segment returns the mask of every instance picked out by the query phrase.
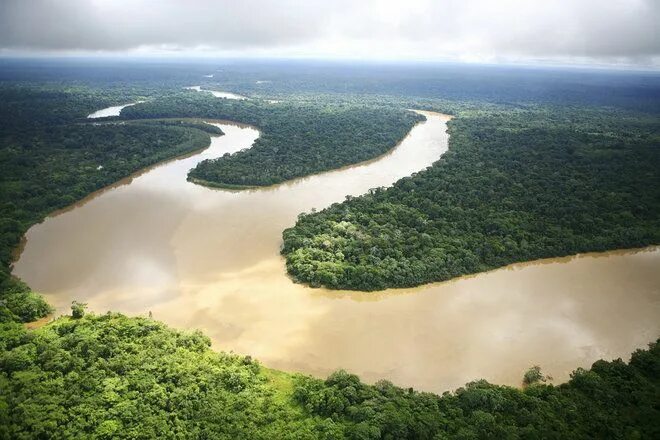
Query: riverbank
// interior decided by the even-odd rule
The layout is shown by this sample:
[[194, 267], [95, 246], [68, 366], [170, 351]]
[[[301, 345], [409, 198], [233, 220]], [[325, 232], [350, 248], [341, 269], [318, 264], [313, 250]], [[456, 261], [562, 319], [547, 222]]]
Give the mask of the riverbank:
[[558, 387], [545, 385], [540, 378], [531, 379], [523, 390], [478, 381], [441, 396], [397, 387], [383, 380], [373, 387], [342, 370], [323, 380], [267, 369], [252, 358], [211, 351], [207, 338], [198, 332], [178, 332], [151, 318], [129, 318], [116, 313], [71, 318], [66, 316], [40, 329], [28, 330], [17, 324], [1, 326], [0, 339], [6, 343], [0, 373], [0, 400], [7, 402], [2, 429], [10, 437], [116, 437], [193, 435], [211, 438], [300, 439], [315, 440], [331, 433], [333, 439], [352, 438], [368, 430], [384, 437], [418, 439], [482, 434], [485, 426], [474, 421], [490, 420], [486, 430], [509, 435], [543, 437], [549, 433], [566, 438], [604, 437], [617, 439], [633, 432], [645, 437], [657, 431], [656, 402], [658, 377], [652, 366], [657, 365], [660, 352], [657, 342], [632, 354], [630, 363], [600, 361], [587, 370], [578, 370], [568, 383]]
[[[192, 177], [188, 174], [187, 181], [212, 188], [241, 191], [244, 190], [250, 190], [273, 189], [281, 185], [294, 185], [311, 177], [327, 173], [333, 173], [345, 171], [357, 167], [367, 166], [377, 162], [393, 154], [405, 139], [405, 136], [390, 149], [378, 156], [364, 161], [342, 166], [331, 170], [323, 171], [301, 177], [297, 177], [283, 182], [266, 185], [240, 185], [206, 180]], [[453, 116], [431, 111], [419, 110], [408, 110], [425, 117], [430, 116], [440, 117], [447, 121], [451, 120]]]
[[[176, 328], [199, 329], [210, 337], [215, 348], [253, 356], [273, 369], [308, 373], [323, 377], [340, 367], [356, 373], [370, 383], [384, 378], [402, 386], [441, 392], [481, 376], [495, 383], [519, 385], [522, 373], [535, 363], [562, 382], [576, 366], [587, 366], [596, 359], [622, 356], [654, 339], [659, 332], [657, 298], [657, 252], [599, 258], [578, 258], [566, 263], [531, 265], [434, 285], [372, 293], [350, 293], [307, 288], [289, 281], [280, 252], [282, 230], [292, 225], [300, 213], [317, 210], [381, 186], [387, 186], [436, 162], [447, 149], [446, 117], [433, 114], [418, 124], [392, 153], [373, 162], [265, 188], [246, 191], [213, 191], [186, 181], [188, 170], [201, 160], [249, 148], [260, 134], [255, 129], [221, 124], [225, 136], [213, 138], [211, 146], [199, 155], [158, 167], [133, 180], [131, 184], [107, 192], [72, 211], [50, 219], [28, 231], [28, 246], [15, 270], [63, 313], [74, 299], [88, 303], [92, 311], [116, 310], [129, 315], [152, 315]], [[603, 322], [616, 322], [617, 332], [614, 336]], [[505, 342], [508, 350], [496, 350]]]
[[[656, 122], [649, 118], [632, 122], [595, 110], [581, 112], [578, 123], [571, 122], [572, 109], [555, 110], [533, 108], [513, 112], [505, 110], [463, 111], [449, 125], [451, 139], [449, 152], [430, 168], [398, 182], [390, 188], [361, 196], [299, 219], [294, 227], [284, 231], [283, 253], [287, 259], [287, 271], [297, 280], [312, 286], [364, 291], [411, 287], [502, 267], [517, 262], [596, 251], [642, 247], [660, 243], [660, 196], [657, 187], [648, 183], [657, 175], [659, 155], [655, 143]], [[604, 120], [617, 129], [606, 135], [598, 131]]]

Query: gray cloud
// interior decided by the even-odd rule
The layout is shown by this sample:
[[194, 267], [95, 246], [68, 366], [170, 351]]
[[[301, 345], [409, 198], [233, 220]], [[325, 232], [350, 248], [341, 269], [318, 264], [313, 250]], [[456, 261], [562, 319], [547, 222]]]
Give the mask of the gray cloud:
[[314, 5], [310, 2], [287, 0], [275, 2], [256, 0], [227, 1], [117, 0], [113, 1], [69, 0], [3, 0], [0, 4], [0, 46], [4, 48], [58, 50], [127, 50], [142, 46], [185, 48], [208, 46], [219, 50], [249, 47], [268, 47], [308, 40], [318, 33], [319, 26], [328, 6]]
[[660, 38], [658, 34], [660, 19], [660, 0], [565, 0], [543, 1], [521, 0], [409, 0], [405, 2], [376, 0], [351, 1], [285, 0], [274, 1], [260, 0], [193, 0], [189, 1], [165, 0], [3, 0], [0, 4], [0, 47], [6, 50], [69, 51], [183, 51], [262, 55], [450, 59], [496, 60], [501, 59], [581, 59], [646, 62], [660, 58]]

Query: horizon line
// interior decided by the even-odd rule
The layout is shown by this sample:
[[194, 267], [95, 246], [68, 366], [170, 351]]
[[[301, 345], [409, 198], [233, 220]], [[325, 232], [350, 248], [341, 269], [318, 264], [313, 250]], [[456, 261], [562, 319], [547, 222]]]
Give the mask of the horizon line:
[[513, 60], [491, 61], [451, 59], [373, 58], [312, 56], [245, 55], [247, 56], [199, 54], [191, 55], [164, 53], [123, 53], [59, 53], [5, 52], [0, 49], [0, 59], [9, 60], [38, 60], [42, 59], [61, 60], [93, 60], [138, 61], [199, 61], [209, 62], [216, 61], [247, 62], [267, 61], [272, 62], [309, 62], [384, 65], [414, 65], [439, 66], [444, 65], [527, 68], [581, 70], [599, 70], [652, 73], [660, 73], [660, 65], [646, 65], [615, 63], [605, 63], [573, 62], [545, 60], [525, 60], [517, 61]]

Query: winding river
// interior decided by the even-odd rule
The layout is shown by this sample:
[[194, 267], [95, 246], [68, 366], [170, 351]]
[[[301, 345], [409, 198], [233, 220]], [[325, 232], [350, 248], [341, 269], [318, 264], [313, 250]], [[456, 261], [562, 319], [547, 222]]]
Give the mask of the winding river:
[[453, 389], [479, 377], [500, 384], [519, 385], [524, 370], [535, 364], [562, 382], [576, 366], [588, 367], [596, 359], [628, 358], [630, 352], [655, 339], [660, 333], [660, 252], [657, 248], [634, 252], [617, 252], [535, 262], [417, 288], [368, 293], [326, 291], [293, 284], [286, 275], [283, 258], [279, 254], [282, 230], [294, 223], [299, 213], [343, 200], [346, 195], [359, 195], [374, 187], [388, 185], [433, 163], [447, 149], [446, 116], [427, 112], [427, 120], [415, 126], [398, 147], [389, 154], [371, 162], [262, 189], [238, 192], [206, 188], [186, 182], [186, 173], [200, 161], [249, 147], [260, 134], [254, 128], [216, 121], [226, 135], [213, 138], [211, 146], [201, 153], [162, 164], [124, 180], [29, 229], [26, 244], [13, 272], [42, 293], [64, 314], [73, 299], [87, 302], [93, 311], [117, 310], [129, 314], [148, 315], [179, 328], [200, 329], [212, 338], [215, 348], [254, 356], [270, 367], [322, 376], [343, 367], [370, 382], [385, 378], [397, 384], [436, 392]]

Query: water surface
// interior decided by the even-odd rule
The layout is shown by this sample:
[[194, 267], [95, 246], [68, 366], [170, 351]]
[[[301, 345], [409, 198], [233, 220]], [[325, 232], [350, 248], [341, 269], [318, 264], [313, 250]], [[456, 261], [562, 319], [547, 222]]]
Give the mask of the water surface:
[[109, 107], [96, 111], [92, 113], [87, 116], [88, 119], [93, 119], [114, 116], [119, 116], [123, 108], [129, 107], [138, 104], [144, 101], [139, 101], [137, 102], [131, 103], [117, 106], [113, 106]]
[[213, 138], [211, 147], [200, 154], [166, 163], [125, 181], [28, 230], [25, 249], [13, 271], [65, 313], [73, 299], [88, 302], [93, 311], [117, 310], [130, 314], [148, 314], [179, 328], [200, 328], [213, 339], [215, 348], [252, 355], [270, 367], [322, 376], [342, 367], [371, 382], [385, 377], [399, 385], [434, 391], [451, 389], [478, 378], [517, 386], [525, 370], [536, 363], [560, 382], [577, 366], [588, 367], [595, 359], [624, 357], [660, 335], [660, 250], [560, 259], [521, 265], [461, 279], [414, 288], [371, 293], [354, 293], [311, 289], [291, 282], [279, 253], [282, 229], [291, 226], [299, 213], [342, 201], [346, 195], [359, 195], [374, 187], [388, 185], [433, 163], [447, 149], [446, 116], [426, 112], [428, 120], [416, 126], [394, 152], [371, 162], [259, 190], [236, 192], [207, 188], [186, 182], [186, 173], [201, 160], [249, 147], [259, 135], [254, 128], [219, 123], [226, 136]]
[[184, 87], [184, 89], [189, 90], [194, 90], [194, 91], [210, 93], [215, 97], [227, 99], [240, 100], [247, 100], [248, 98], [244, 96], [228, 92], [218, 91], [203, 89], [199, 86], [191, 86], [189, 87]]

